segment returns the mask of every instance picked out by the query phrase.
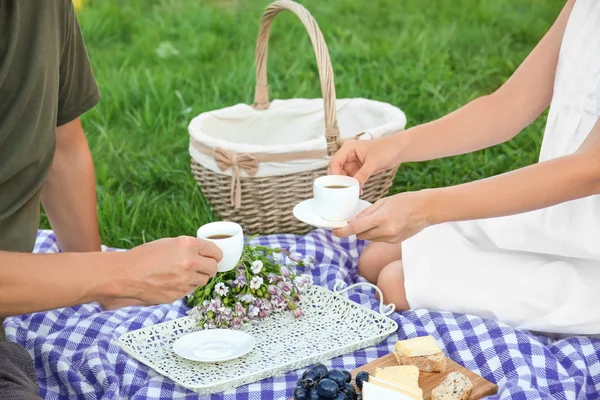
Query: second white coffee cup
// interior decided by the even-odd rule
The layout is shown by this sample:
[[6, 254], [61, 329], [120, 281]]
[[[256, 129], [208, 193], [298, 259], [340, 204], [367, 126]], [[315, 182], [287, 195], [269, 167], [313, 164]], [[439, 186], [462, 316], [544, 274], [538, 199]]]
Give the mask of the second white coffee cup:
[[318, 178], [314, 181], [313, 188], [313, 194], [317, 211], [320, 217], [326, 220], [334, 222], [344, 221], [353, 216], [356, 211], [358, 205], [360, 193], [360, 184], [355, 178], [341, 175], [331, 175]]
[[222, 260], [218, 264], [218, 272], [225, 272], [234, 269], [238, 264], [243, 252], [244, 244], [244, 236], [242, 227], [237, 223], [225, 221], [208, 223], [197, 230], [197, 238], [208, 240], [216, 244], [222, 250], [223, 256]]

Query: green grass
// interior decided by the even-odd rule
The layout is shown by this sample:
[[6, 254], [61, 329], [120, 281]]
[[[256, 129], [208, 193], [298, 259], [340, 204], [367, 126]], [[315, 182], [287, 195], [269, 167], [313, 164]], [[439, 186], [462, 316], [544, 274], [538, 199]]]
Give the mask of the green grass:
[[[263, 10], [269, 2], [265, 0], [132, 0], [126, 1], [90, 0], [80, 13], [80, 20], [103, 98], [100, 104], [83, 118], [96, 166], [101, 234], [104, 242], [112, 246], [129, 247], [161, 237], [194, 233], [197, 227], [215, 217], [197, 187], [189, 170], [187, 123], [198, 113], [252, 100], [254, 83], [254, 46], [258, 23]], [[505, 81], [547, 30], [560, 10], [563, 0], [301, 0], [318, 21], [328, 43], [335, 72], [338, 97], [366, 97], [397, 105], [407, 113], [409, 127], [438, 118], [477, 97], [492, 91]], [[465, 156], [403, 166], [397, 176], [392, 192], [456, 184], [500, 173], [533, 163], [537, 158], [545, 119], [541, 118], [515, 139], [503, 145]], [[272, 32], [269, 70], [272, 97], [320, 97], [314, 58], [309, 40], [300, 23], [293, 15], [278, 16]]]

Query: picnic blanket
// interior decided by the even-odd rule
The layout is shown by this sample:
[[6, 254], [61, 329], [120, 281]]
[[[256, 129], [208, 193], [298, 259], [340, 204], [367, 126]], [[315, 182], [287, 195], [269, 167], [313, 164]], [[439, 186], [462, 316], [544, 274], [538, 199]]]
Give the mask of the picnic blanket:
[[[181, 300], [172, 304], [150, 307], [132, 307], [115, 311], [103, 311], [98, 304], [90, 304], [9, 318], [6, 323], [8, 338], [25, 346], [34, 359], [42, 394], [46, 399], [227, 399], [289, 399], [301, 371], [296, 371], [219, 394], [204, 397], [183, 388], [126, 355], [112, 341], [125, 332], [186, 315], [187, 308]], [[441, 340], [449, 357], [498, 385], [501, 391], [491, 399], [600, 399], [600, 339], [577, 337], [556, 340], [513, 329], [500, 323], [471, 316], [420, 310], [392, 314], [400, 329], [379, 345], [332, 359], [325, 364], [337, 368], [353, 369], [389, 353], [398, 339], [430, 334]], [[356, 261], [365, 243], [359, 241], [339, 240], [323, 230], [317, 230], [306, 236], [279, 235], [256, 238], [260, 244], [276, 247], [286, 247], [305, 256], [313, 257], [317, 266], [312, 272], [314, 283], [331, 289], [337, 279], [349, 284], [363, 281], [357, 274]], [[54, 236], [50, 231], [40, 231], [35, 252], [47, 253], [59, 251]], [[349, 298], [376, 311], [379, 305], [371, 289], [359, 288]]]

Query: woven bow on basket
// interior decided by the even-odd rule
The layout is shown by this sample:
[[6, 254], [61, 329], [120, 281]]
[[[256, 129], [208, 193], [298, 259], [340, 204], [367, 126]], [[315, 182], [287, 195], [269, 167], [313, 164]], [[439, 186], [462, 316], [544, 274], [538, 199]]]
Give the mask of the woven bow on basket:
[[231, 205], [236, 208], [240, 207], [242, 202], [242, 198], [240, 176], [240, 168], [244, 170], [249, 176], [255, 176], [258, 170], [258, 159], [251, 154], [246, 153], [240, 154], [226, 150], [222, 148], [216, 148], [214, 156], [217, 166], [223, 171], [227, 170], [231, 167], [232, 171], [231, 188], [230, 192]]

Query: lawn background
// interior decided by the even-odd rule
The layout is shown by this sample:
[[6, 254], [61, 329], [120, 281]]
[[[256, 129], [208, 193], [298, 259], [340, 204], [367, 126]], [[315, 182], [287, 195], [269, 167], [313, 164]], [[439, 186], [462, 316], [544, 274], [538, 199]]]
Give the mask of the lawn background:
[[[78, 14], [103, 99], [83, 120], [96, 167], [101, 236], [107, 245], [126, 248], [162, 237], [194, 233], [198, 226], [214, 218], [192, 177], [189, 167], [187, 123], [197, 114], [243, 102], [252, 103], [254, 83], [254, 49], [258, 23], [268, 0], [88, 0]], [[328, 44], [334, 68], [338, 97], [365, 97], [397, 105], [407, 114], [409, 127], [438, 118], [477, 97], [491, 92], [506, 80], [548, 29], [564, 4], [563, 0], [301, 0], [317, 20]], [[531, 164], [537, 160], [545, 119], [543, 115], [514, 140], [474, 154], [417, 164], [404, 165], [396, 176], [392, 192], [450, 185], [482, 178]], [[278, 98], [321, 97], [312, 48], [302, 25], [292, 13], [277, 16], [273, 29], [269, 57], [269, 80], [272, 96]], [[42, 226], [49, 227], [47, 220], [43, 216]]]

